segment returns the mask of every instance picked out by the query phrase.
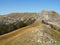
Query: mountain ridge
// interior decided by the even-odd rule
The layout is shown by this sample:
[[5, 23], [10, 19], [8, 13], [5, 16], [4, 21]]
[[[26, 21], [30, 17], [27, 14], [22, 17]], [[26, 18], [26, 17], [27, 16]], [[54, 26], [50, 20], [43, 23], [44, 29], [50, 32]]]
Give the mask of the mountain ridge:
[[[45, 12], [37, 13], [37, 14], [34, 14], [35, 16], [32, 16], [33, 14], [32, 15], [31, 14], [29, 14], [30, 16], [28, 16], [27, 20], [31, 16], [32, 18], [29, 19], [30, 20], [30, 19], [37, 19], [32, 24], [29, 24], [29, 25], [15, 30], [13, 31], [5, 34], [5, 35], [0, 36], [0, 45], [60, 45], [60, 17], [59, 14], [56, 13], [56, 12], [51, 12], [49, 11], [47, 12], [47, 11], [46, 12], [44, 11]], [[52, 15], [51, 13], [53, 13]], [[54, 17], [53, 15], [55, 15]], [[15, 19], [17, 19], [16, 17]], [[29, 21], [26, 22], [28, 24], [27, 22]], [[17, 15], [16, 15], [17, 16]], [[46, 16], [47, 15], [47, 16]], [[19, 16], [18, 17], [19, 17]], [[36, 18], [35, 17], [36, 17]], [[30, 21], [29, 22], [30, 22]]]

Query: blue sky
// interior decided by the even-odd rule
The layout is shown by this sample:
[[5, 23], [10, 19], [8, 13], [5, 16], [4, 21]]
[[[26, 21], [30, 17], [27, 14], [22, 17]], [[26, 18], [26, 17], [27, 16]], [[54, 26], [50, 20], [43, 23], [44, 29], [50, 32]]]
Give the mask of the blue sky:
[[0, 0], [0, 14], [6, 14], [16, 12], [38, 12], [42, 10], [53, 10], [59, 13], [60, 13], [60, 0]]

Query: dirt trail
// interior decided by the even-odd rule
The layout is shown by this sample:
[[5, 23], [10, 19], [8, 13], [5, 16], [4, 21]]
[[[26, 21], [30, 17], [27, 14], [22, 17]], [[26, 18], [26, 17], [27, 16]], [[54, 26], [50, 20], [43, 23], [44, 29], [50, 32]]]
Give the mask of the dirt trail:
[[38, 19], [37, 21], [29, 26], [19, 29], [8, 34], [1, 36], [0, 37], [0, 45], [60, 45], [58, 44], [57, 44], [55, 40], [48, 34], [45, 32], [45, 28], [44, 24], [40, 23]]
[[[26, 32], [31, 31], [29, 30], [33, 29], [39, 25], [35, 24], [37, 23], [37, 20], [35, 23], [30, 25], [26, 27], [24, 27], [15, 31], [8, 33], [4, 35], [0, 36], [0, 44], [3, 44], [13, 39], [14, 39], [19, 36], [25, 33]], [[38, 23], [38, 24], [39, 24], [40, 23]]]

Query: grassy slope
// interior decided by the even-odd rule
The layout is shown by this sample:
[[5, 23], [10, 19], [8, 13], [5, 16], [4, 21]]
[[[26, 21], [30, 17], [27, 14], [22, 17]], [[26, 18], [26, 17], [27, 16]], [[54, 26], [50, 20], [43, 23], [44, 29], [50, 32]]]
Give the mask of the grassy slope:
[[[2, 45], [6, 42], [13, 39], [19, 35], [21, 35], [25, 33], [26, 32], [31, 31], [29, 30], [33, 29], [39, 25], [39, 23], [35, 23], [33, 24], [28, 26], [17, 30], [4, 35], [0, 36], [0, 45], [2, 42]], [[38, 25], [37, 26], [37, 24], [38, 24]]]
[[[38, 27], [40, 30], [41, 28], [43, 29], [44, 28], [44, 24], [40, 23], [39, 21], [36, 21], [34, 24], [28, 26], [17, 30], [7, 34], [0, 36], [0, 45], [17, 45], [16, 43], [18, 43], [18, 45], [20, 45], [21, 43], [19, 43], [19, 40], [22, 41], [25, 44], [25, 42], [24, 42], [25, 39], [24, 38], [27, 38], [27, 35], [29, 37], [28, 39], [30, 39], [30, 37], [29, 36], [34, 35], [31, 33], [33, 31], [35, 32], [35, 31], [38, 31]], [[49, 34], [55, 39], [60, 41], [60, 32], [56, 31], [52, 29], [50, 30], [50, 29], [46, 31]], [[23, 38], [23, 40], [21, 40]], [[30, 33], [29, 32], [30, 32]], [[26, 36], [26, 37], [25, 37]], [[27, 43], [28, 43], [28, 42]], [[32, 42], [31, 42], [32, 43]], [[29, 44], [30, 44], [30, 43]]]
[[54, 39], [58, 41], [60, 41], [60, 32], [56, 30], [52, 29], [50, 30], [45, 31], [53, 37], [53, 39]]

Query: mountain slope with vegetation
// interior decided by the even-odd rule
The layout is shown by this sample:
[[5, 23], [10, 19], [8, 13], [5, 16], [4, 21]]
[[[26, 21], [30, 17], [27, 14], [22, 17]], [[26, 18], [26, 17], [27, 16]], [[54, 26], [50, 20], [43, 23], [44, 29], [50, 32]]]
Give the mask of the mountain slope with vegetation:
[[[59, 19], [60, 17], [59, 14], [53, 11], [46, 11], [46, 10], [43, 11], [41, 13], [36, 13], [36, 16], [33, 16], [34, 18], [33, 19], [35, 19], [35, 21], [27, 26], [22, 28], [20, 28], [11, 32], [7, 33], [0, 36], [0, 45], [60, 45], [60, 19]], [[27, 25], [29, 23], [29, 21], [26, 22]], [[56, 18], [58, 18], [56, 19]], [[28, 17], [29, 17], [29, 16]], [[31, 16], [32, 17], [32, 16]], [[32, 19], [32, 18], [31, 19]], [[31, 21], [30, 22], [31, 22]], [[23, 25], [24, 25], [24, 24]]]
[[[10, 32], [17, 29], [27, 26], [33, 23], [36, 19], [36, 13], [13, 13], [11, 14], [5, 15], [1, 17], [0, 22], [0, 35], [2, 35], [6, 33]], [[32, 15], [32, 16], [31, 17], [31, 15]]]

